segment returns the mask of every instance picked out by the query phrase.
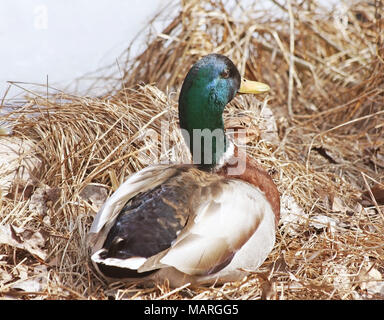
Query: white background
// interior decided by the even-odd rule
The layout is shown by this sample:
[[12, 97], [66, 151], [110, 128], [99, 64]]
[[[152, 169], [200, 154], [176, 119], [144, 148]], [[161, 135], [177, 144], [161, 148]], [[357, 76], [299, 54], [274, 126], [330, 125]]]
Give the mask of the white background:
[[[166, 11], [168, 21], [178, 14], [173, 6], [169, 6], [170, 0], [0, 0], [0, 102], [8, 86], [7, 80], [46, 84], [48, 74], [49, 85], [61, 89], [65, 89], [68, 83], [83, 75], [115, 62], [117, 58], [129, 45], [135, 36], [147, 25], [149, 20], [164, 7], [170, 8]], [[145, 34], [136, 43], [137, 45], [132, 55], [140, 51], [145, 47]], [[7, 95], [8, 100], [17, 95], [17, 89], [13, 88]], [[246, 2], [255, 1], [257, 6], [266, 0], [242, 0], [242, 4], [246, 6]], [[162, 27], [167, 25], [163, 18], [162, 25], [154, 25], [155, 31], [161, 31]], [[324, 3], [342, 3], [337, 0], [318, 0]]]
[[[147, 24], [150, 19], [170, 1], [163, 0], [0, 0], [0, 101], [3, 96], [7, 87], [7, 80], [40, 83], [46, 83], [48, 74], [49, 83], [63, 89], [73, 79], [110, 64], [127, 48], [132, 40]], [[13, 88], [6, 98], [13, 96], [17, 90]], [[135, 50], [141, 50], [138, 45]]]

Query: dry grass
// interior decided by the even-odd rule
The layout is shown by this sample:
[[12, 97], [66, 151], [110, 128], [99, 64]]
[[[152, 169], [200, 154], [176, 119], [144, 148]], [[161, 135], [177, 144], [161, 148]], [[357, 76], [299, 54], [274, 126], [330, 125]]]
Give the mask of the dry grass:
[[[382, 189], [384, 182], [384, 5], [381, 1], [359, 2], [339, 13], [322, 8], [310, 0], [301, 5], [292, 0], [285, 7], [272, 0], [273, 9], [262, 11], [257, 3], [245, 12], [238, 3], [233, 8], [218, 1], [184, 1], [179, 15], [159, 34], [150, 36], [146, 50], [135, 59], [130, 59], [120, 66], [123, 75], [120, 88], [112, 94], [97, 98], [80, 97], [58, 92], [47, 97], [34, 92], [27, 92], [26, 102], [21, 106], [7, 106], [12, 110], [1, 118], [13, 127], [13, 138], [23, 138], [34, 145], [19, 158], [37, 157], [42, 164], [29, 180], [15, 179], [8, 194], [3, 190], [0, 206], [0, 225], [18, 227], [39, 233], [45, 242], [39, 248], [47, 254], [42, 258], [26, 248], [3, 244], [0, 250], [0, 292], [5, 298], [82, 299], [128, 298], [151, 299], [347, 299], [384, 298], [375, 286], [384, 283], [384, 214]], [[128, 175], [141, 169], [150, 162], [164, 160], [187, 161], [188, 157], [178, 132], [177, 109], [177, 93], [186, 72], [198, 58], [210, 52], [218, 52], [229, 56], [247, 78], [264, 81], [272, 87], [271, 95], [261, 102], [250, 96], [238, 96], [225, 111], [227, 126], [243, 126], [247, 128], [247, 151], [262, 162], [273, 176], [282, 195], [283, 218], [279, 226], [277, 244], [260, 271], [238, 282], [207, 288], [180, 288], [173, 290], [163, 283], [151, 289], [118, 284], [108, 287], [90, 268], [85, 236], [100, 203], [86, 193], [92, 185], [101, 199], [112, 192]], [[277, 135], [268, 135], [259, 127], [264, 124], [262, 109], [268, 104], [276, 118]], [[159, 134], [165, 123], [168, 127], [169, 146], [162, 149], [162, 142], [142, 136], [150, 129]], [[31, 291], [21, 286], [27, 279], [35, 279], [40, 287]], [[21, 242], [32, 238], [21, 231], [13, 234]]]

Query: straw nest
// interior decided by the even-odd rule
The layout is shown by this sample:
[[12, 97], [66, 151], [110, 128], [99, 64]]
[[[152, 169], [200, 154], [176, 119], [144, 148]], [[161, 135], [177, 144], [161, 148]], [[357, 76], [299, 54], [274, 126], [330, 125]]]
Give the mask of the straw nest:
[[[365, 1], [342, 6], [337, 10], [325, 9], [311, 1], [300, 3], [292, 0], [283, 5], [270, 0], [271, 9], [263, 10], [258, 2], [244, 10], [239, 3], [232, 6], [218, 1], [186, 1], [177, 5], [178, 14], [161, 33], [150, 33], [147, 48], [137, 57], [119, 64], [122, 77], [111, 94], [100, 97], [80, 97], [52, 90], [46, 95], [28, 90], [23, 105], [6, 104], [9, 112], [0, 120], [12, 128], [12, 135], [0, 139], [0, 152], [5, 162], [0, 163], [2, 195], [0, 205], [0, 291], [3, 297], [29, 299], [103, 299], [107, 298], [166, 299], [354, 299], [383, 298], [384, 294], [384, 89], [383, 2]], [[179, 162], [189, 160], [178, 129], [177, 108], [178, 91], [186, 71], [199, 57], [212, 52], [228, 55], [247, 78], [264, 81], [272, 87], [271, 93], [261, 101], [246, 95], [237, 97], [225, 111], [226, 125], [247, 127], [246, 152], [264, 164], [278, 185], [282, 200], [282, 216], [274, 249], [259, 271], [240, 281], [212, 287], [170, 289], [166, 282], [151, 288], [118, 284], [107, 286], [92, 270], [86, 245], [87, 232], [100, 205], [129, 175], [152, 163], [167, 160]]]

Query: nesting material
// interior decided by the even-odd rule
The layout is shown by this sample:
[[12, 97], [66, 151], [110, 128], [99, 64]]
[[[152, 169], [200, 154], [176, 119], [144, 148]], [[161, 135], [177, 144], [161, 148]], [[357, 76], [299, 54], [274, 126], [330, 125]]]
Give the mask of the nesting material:
[[[264, 11], [258, 2], [244, 10], [238, 1], [234, 4], [208, 1], [186, 1], [179, 4], [180, 13], [162, 32], [150, 34], [147, 47], [140, 56], [119, 65], [123, 76], [110, 94], [95, 98], [78, 96], [57, 92], [47, 96], [27, 90], [24, 106], [7, 106], [11, 113], [1, 116], [0, 122], [12, 127], [13, 138], [22, 140], [30, 146], [28, 154], [38, 159], [39, 165], [30, 188], [17, 188], [17, 192], [2, 192], [0, 203], [0, 227], [9, 228], [0, 250], [0, 294], [8, 298], [37, 299], [201, 299], [350, 299], [383, 298], [382, 282], [384, 271], [384, 212], [381, 192], [384, 182], [384, 86], [383, 3], [362, 1], [328, 10], [312, 2], [292, 2], [290, 8], [270, 0], [271, 8]], [[87, 232], [103, 199], [110, 194], [131, 174], [152, 163], [166, 162], [188, 162], [190, 158], [178, 129], [177, 100], [180, 85], [188, 69], [200, 57], [213, 51], [229, 56], [247, 78], [268, 83], [273, 91], [261, 101], [247, 95], [235, 97], [224, 113], [226, 128], [241, 127], [247, 131], [244, 146], [249, 154], [265, 166], [280, 189], [284, 213], [279, 226], [275, 248], [260, 270], [239, 281], [220, 286], [170, 289], [167, 283], [160, 283], [152, 288], [117, 283], [108, 287], [95, 273], [90, 264], [87, 244]], [[23, 230], [44, 236], [44, 242], [39, 242], [37, 252], [29, 249], [35, 243], [17, 234]], [[14, 190], [19, 182], [12, 180], [8, 190]]]
[[6, 195], [13, 192], [17, 192], [16, 188], [17, 188], [25, 192], [25, 188], [29, 188], [37, 183], [34, 176], [39, 174], [38, 172], [41, 166], [41, 161], [34, 153], [34, 145], [30, 140], [17, 137], [7, 137], [0, 138], [0, 193]]

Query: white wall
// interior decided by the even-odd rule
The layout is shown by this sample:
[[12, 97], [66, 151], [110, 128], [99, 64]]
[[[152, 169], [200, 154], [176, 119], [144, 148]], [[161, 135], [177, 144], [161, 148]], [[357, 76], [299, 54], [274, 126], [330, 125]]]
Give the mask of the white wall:
[[[0, 0], [0, 101], [4, 94], [8, 80], [29, 82], [46, 83], [47, 74], [50, 85], [54, 84], [58, 87], [64, 87], [66, 83], [75, 78], [114, 62], [140, 30], [145, 27], [150, 18], [170, 1], [164, 0]], [[11, 98], [18, 91], [13, 88], [6, 98]]]

